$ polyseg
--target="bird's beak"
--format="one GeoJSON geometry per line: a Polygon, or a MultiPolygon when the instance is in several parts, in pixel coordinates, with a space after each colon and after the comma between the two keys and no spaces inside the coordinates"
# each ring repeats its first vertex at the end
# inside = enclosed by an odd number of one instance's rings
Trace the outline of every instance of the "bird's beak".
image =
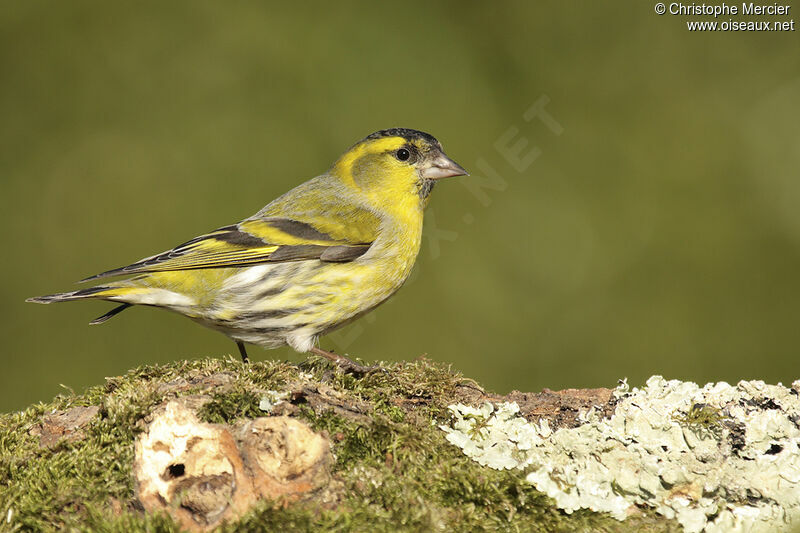
{"type": "Polygon", "coordinates": [[[429,166],[420,170],[421,177],[425,179],[437,180],[443,178],[451,177],[455,176],[468,175],[468,172],[462,167],[443,153],[442,153],[430,161],[429,166]]]}

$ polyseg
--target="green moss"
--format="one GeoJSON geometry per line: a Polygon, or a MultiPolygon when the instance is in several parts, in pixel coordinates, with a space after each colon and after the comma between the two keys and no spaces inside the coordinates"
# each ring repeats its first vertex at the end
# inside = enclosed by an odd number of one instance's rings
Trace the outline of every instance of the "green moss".
{"type": "Polygon", "coordinates": [[[284,391],[298,382],[324,387],[336,400],[338,407],[329,407],[298,397],[296,415],[331,436],[336,460],[333,471],[344,487],[343,498],[334,509],[322,510],[312,505],[297,504],[287,508],[264,502],[227,529],[302,531],[326,530],[349,531],[628,531],[631,527],[651,531],[668,531],[669,524],[648,518],[622,523],[595,513],[562,514],[547,497],[535,491],[520,472],[502,472],[480,467],[447,442],[437,424],[449,417],[446,406],[456,401],[459,387],[476,385],[445,367],[423,360],[386,366],[386,371],[373,373],[358,379],[342,373],[324,361],[314,357],[297,366],[279,362],[262,362],[245,366],[233,360],[206,359],[138,368],[78,395],[59,396],[47,404],[37,404],[20,413],[0,415],[0,520],[12,509],[12,523],[0,522],[0,529],[27,530],[74,529],[80,531],[178,531],[177,526],[165,515],[145,515],[136,506],[131,471],[134,441],[151,409],[168,399],[188,394],[202,394],[212,397],[199,413],[204,420],[221,423],[245,417],[265,416],[257,405],[266,391],[284,391]],[[49,449],[39,448],[38,439],[29,433],[49,411],[96,404],[101,412],[84,430],[84,438],[49,449]]]}
{"type": "Polygon", "coordinates": [[[265,414],[259,408],[260,397],[253,392],[246,390],[237,390],[227,392],[214,394],[213,399],[202,407],[198,413],[200,419],[207,422],[214,423],[226,423],[239,418],[256,418],[265,414]]]}
{"type": "Polygon", "coordinates": [[[676,420],[687,426],[700,435],[712,437],[719,439],[722,435],[723,427],[726,418],[718,409],[706,404],[694,404],[686,413],[676,417],[676,420]]]}

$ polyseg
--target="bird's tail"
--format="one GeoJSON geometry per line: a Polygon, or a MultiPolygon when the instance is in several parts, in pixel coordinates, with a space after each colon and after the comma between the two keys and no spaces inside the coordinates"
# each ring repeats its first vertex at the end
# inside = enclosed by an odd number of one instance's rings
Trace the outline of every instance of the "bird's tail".
{"type": "MultiPolygon", "coordinates": [[[[131,288],[123,287],[98,286],[75,291],[34,297],[26,299],[27,302],[46,304],[57,302],[61,302],[93,298],[113,300],[125,295],[126,292],[130,292],[131,288]]],[[[90,325],[101,324],[132,305],[131,303],[124,303],[116,307],[107,313],[91,321],[90,325]]]]}
{"type": "Polygon", "coordinates": [[[91,298],[102,298],[105,296],[113,296],[117,294],[102,294],[108,292],[117,292],[117,288],[106,286],[98,286],[75,291],[41,296],[26,299],[26,302],[38,303],[45,304],[91,298]]]}

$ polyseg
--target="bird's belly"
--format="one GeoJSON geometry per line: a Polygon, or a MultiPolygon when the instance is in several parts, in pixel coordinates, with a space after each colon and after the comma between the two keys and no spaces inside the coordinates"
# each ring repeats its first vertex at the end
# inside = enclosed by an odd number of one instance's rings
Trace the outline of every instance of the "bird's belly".
{"type": "Polygon", "coordinates": [[[230,278],[201,322],[236,339],[269,347],[274,347],[289,343],[294,347],[298,344],[306,344],[320,334],[329,332],[363,314],[389,298],[405,282],[414,261],[377,261],[341,263],[326,263],[315,260],[275,264],[264,264],[246,268],[230,278]]]}

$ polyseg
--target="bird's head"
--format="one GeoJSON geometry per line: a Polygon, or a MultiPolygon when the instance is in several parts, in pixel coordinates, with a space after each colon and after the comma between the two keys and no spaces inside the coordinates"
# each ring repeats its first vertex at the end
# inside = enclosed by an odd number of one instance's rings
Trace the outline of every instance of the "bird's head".
{"type": "Polygon", "coordinates": [[[467,171],[445,154],[439,141],[429,134],[412,129],[395,128],[374,132],[356,144],[341,156],[331,169],[331,173],[368,200],[371,205],[380,210],[406,209],[425,205],[436,180],[448,177],[467,175],[467,171]]]}

